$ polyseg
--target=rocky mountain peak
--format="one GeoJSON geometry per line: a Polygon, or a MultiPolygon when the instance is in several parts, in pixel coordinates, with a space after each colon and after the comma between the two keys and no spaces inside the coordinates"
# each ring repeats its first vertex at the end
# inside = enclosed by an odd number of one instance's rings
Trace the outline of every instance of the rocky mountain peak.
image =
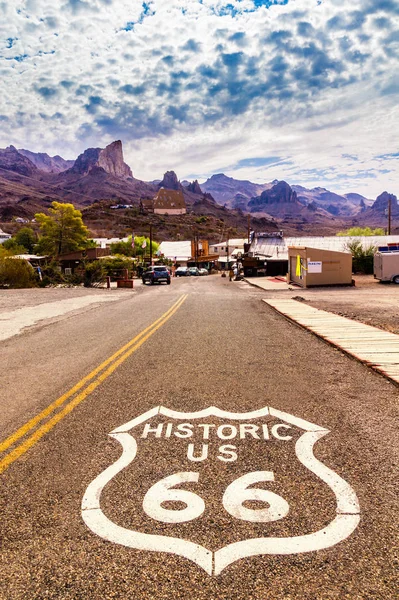
{"type": "Polygon", "coordinates": [[[133,177],[130,167],[124,162],[122,146],[122,142],[119,140],[113,142],[100,151],[98,162],[98,166],[104,169],[108,173],[112,174],[118,177],[124,178],[133,177]]]}
{"type": "Polygon", "coordinates": [[[0,149],[0,166],[4,169],[9,171],[13,171],[22,175],[29,176],[37,174],[38,169],[28,158],[19,153],[17,149],[12,145],[4,149],[0,149]]]}
{"type": "Polygon", "coordinates": [[[69,172],[84,175],[89,173],[94,168],[102,168],[105,172],[121,178],[132,178],[133,174],[129,166],[124,162],[123,157],[122,142],[119,140],[110,144],[103,149],[99,148],[89,148],[82,153],[76,160],[73,167],[69,172]]]}
{"type": "Polygon", "coordinates": [[[74,161],[64,159],[60,156],[56,155],[52,157],[45,153],[37,153],[24,149],[18,149],[18,152],[30,160],[39,170],[50,173],[57,173],[65,171],[73,166],[74,161]]]}
{"type": "Polygon", "coordinates": [[[186,187],[186,189],[190,192],[197,194],[202,194],[202,191],[197,179],[191,183],[189,183],[186,187]]]}
{"type": "Polygon", "coordinates": [[[97,165],[98,159],[102,148],[87,148],[83,153],[79,155],[75,162],[73,166],[68,172],[77,174],[84,175],[88,174],[93,167],[97,165]]]}
{"type": "Polygon", "coordinates": [[[389,201],[391,201],[391,209],[398,208],[398,203],[397,198],[394,194],[390,194],[385,191],[378,196],[372,206],[372,209],[379,212],[384,212],[388,207],[389,201]]]}
{"type": "Polygon", "coordinates": [[[295,191],[293,191],[289,184],[284,181],[278,181],[269,189],[262,192],[260,196],[260,204],[287,203],[293,203],[297,202],[297,195],[295,191]]]}
{"type": "Polygon", "coordinates": [[[163,187],[163,188],[167,189],[176,190],[180,190],[183,188],[178,180],[176,173],[173,171],[167,171],[164,175],[162,180],[158,185],[159,188],[163,187]]]}

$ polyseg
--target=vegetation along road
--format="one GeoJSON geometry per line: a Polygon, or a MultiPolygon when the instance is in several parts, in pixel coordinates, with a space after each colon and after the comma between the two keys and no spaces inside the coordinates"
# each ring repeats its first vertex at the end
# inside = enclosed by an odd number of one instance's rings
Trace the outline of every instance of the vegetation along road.
{"type": "Polygon", "coordinates": [[[87,294],[115,294],[113,301],[86,303],[38,323],[2,341],[2,386],[0,399],[1,461],[0,513],[1,525],[0,599],[78,599],[271,599],[371,599],[392,600],[399,597],[397,541],[397,386],[277,314],[262,301],[268,293],[243,283],[212,276],[175,279],[170,286],[137,286],[137,291],[94,291],[87,294]]]}

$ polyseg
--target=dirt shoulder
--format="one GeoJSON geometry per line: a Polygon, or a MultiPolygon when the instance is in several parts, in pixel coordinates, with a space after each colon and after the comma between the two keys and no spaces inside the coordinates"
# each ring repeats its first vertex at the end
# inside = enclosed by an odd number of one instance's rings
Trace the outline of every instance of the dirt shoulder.
{"type": "Polygon", "coordinates": [[[344,287],[303,289],[298,289],[297,293],[291,297],[299,299],[316,308],[324,310],[383,329],[387,331],[399,334],[399,286],[392,284],[382,284],[371,275],[360,275],[355,277],[355,286],[351,288],[344,287]]]}

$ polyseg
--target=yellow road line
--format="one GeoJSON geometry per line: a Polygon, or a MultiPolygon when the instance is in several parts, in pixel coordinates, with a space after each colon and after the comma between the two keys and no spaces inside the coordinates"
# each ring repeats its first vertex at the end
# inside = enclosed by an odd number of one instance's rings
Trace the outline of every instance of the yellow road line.
{"type": "Polygon", "coordinates": [[[0,445],[0,452],[4,452],[19,439],[25,435],[41,421],[52,413],[55,409],[59,407],[69,398],[77,392],[107,366],[136,342],[159,322],[166,317],[180,301],[184,297],[182,296],[175,304],[158,319],[146,328],[116,352],[97,367],[93,371],[83,378],[73,387],[67,392],[61,396],[40,413],[34,417],[6,439],[0,445]]]}
{"type": "Polygon", "coordinates": [[[163,325],[174,315],[187,298],[187,294],[180,297],[175,304],[158,319],[85,377],[66,393],[51,404],[47,408],[4,441],[0,446],[2,450],[9,448],[15,441],[28,433],[37,424],[67,400],[113,361],[115,361],[79,394],[74,398],[60,411],[40,427],[28,438],[20,444],[0,461],[0,474],[35,444],[61,420],[68,414],[100,385],[104,381],[134,352],[163,325]]]}

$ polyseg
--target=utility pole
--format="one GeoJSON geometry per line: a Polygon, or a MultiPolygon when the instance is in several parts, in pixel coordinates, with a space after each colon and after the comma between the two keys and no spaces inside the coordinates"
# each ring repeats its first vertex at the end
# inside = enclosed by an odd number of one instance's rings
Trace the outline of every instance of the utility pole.
{"type": "Polygon", "coordinates": [[[388,235],[391,235],[391,196],[389,196],[388,201],[388,235]]]}
{"type": "Polygon", "coordinates": [[[151,267],[153,263],[152,250],[152,225],[150,225],[150,265],[151,267]]]}
{"type": "Polygon", "coordinates": [[[195,264],[196,268],[197,266],[197,236],[195,232],[193,234],[194,257],[193,255],[195,264]]]}
{"type": "Polygon", "coordinates": [[[227,256],[226,269],[229,270],[229,235],[230,231],[228,228],[227,235],[228,236],[227,243],[227,249],[226,247],[227,252],[227,256]]]}
{"type": "Polygon", "coordinates": [[[248,245],[250,242],[250,215],[248,212],[247,219],[248,223],[247,228],[247,233],[248,241],[248,245]]]}

